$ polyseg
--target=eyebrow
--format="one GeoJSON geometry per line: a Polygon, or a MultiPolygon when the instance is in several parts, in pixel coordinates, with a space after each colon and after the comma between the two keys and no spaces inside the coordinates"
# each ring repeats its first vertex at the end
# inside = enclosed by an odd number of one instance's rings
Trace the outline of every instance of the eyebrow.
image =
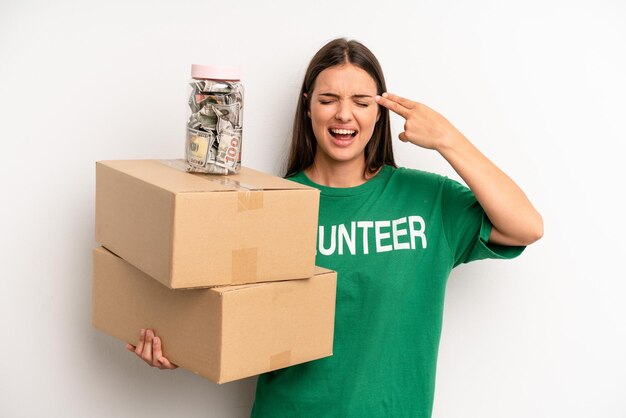
{"type": "MultiPolygon", "coordinates": [[[[362,94],[354,94],[356,95],[352,95],[351,98],[373,98],[373,96],[372,95],[362,94]]],[[[333,93],[321,93],[318,95],[323,96],[331,97],[336,98],[340,98],[340,95],[333,93]]]]}

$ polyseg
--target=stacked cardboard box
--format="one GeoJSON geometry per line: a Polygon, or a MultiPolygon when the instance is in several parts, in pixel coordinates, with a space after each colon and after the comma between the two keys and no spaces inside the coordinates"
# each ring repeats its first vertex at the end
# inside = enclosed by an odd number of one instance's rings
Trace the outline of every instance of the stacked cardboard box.
{"type": "Polygon", "coordinates": [[[220,176],[187,173],[181,160],[100,161],[96,165],[96,240],[104,246],[94,249],[93,322],[95,327],[117,338],[136,344],[140,328],[152,328],[164,341],[164,355],[177,364],[218,383],[222,383],[331,355],[333,334],[336,272],[314,267],[319,192],[315,189],[246,168],[236,175],[220,176]]]}

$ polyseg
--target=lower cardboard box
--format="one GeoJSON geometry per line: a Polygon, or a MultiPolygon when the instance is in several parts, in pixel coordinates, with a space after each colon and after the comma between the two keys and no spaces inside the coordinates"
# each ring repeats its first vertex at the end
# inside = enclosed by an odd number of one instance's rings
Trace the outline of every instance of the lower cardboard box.
{"type": "Polygon", "coordinates": [[[198,289],[170,289],[104,248],[99,246],[93,250],[93,323],[94,327],[121,340],[136,345],[141,327],[153,329],[162,338],[164,354],[171,362],[220,384],[332,355],[337,272],[316,267],[316,273],[312,278],[198,289]]]}

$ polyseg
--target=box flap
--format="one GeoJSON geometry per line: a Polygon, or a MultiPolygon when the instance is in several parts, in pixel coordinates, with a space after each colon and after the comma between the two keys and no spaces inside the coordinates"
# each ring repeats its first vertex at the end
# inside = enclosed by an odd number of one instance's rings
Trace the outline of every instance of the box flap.
{"type": "MultiPolygon", "coordinates": [[[[212,291],[222,294],[229,292],[269,285],[280,282],[282,281],[273,281],[271,282],[264,282],[252,283],[237,285],[230,285],[218,286],[210,287],[212,291]]],[[[317,266],[315,266],[315,276],[322,276],[328,274],[335,274],[336,272],[332,270],[317,266]]],[[[307,278],[301,278],[299,279],[292,279],[295,280],[307,280],[307,278]]],[[[284,281],[292,281],[290,280],[281,280],[284,281]]]]}
{"type": "Polygon", "coordinates": [[[185,171],[183,160],[113,160],[109,161],[98,161],[97,164],[101,164],[132,176],[151,184],[157,184],[162,188],[175,193],[209,191],[272,190],[314,190],[313,188],[285,179],[248,168],[242,167],[240,173],[229,175],[220,175],[189,173],[185,171]]]}
{"type": "Polygon", "coordinates": [[[315,273],[313,274],[317,275],[329,273],[333,273],[334,271],[323,267],[317,266],[315,266],[315,273]]]}

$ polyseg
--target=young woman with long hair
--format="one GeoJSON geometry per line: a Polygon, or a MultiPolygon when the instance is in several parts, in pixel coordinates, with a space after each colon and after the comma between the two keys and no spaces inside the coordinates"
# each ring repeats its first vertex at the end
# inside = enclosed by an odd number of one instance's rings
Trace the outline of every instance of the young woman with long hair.
{"type": "MultiPolygon", "coordinates": [[[[252,414],[254,418],[389,417],[431,417],[434,394],[436,363],[442,323],[445,288],[450,271],[459,264],[486,258],[512,259],[543,235],[543,221],[521,189],[477,149],[465,136],[440,114],[425,105],[387,92],[380,64],[370,50],[355,40],[334,39],[315,54],[306,72],[297,104],[291,147],[285,175],[292,180],[317,188],[321,191],[316,264],[338,271],[334,345],[333,356],[260,375],[252,414]],[[438,152],[460,176],[467,186],[440,175],[396,166],[393,155],[389,110],[406,119],[400,140],[438,152]]],[[[145,332],[137,347],[127,347],[150,364],[163,368],[175,367],[162,356],[159,338],[145,332]]]]}

